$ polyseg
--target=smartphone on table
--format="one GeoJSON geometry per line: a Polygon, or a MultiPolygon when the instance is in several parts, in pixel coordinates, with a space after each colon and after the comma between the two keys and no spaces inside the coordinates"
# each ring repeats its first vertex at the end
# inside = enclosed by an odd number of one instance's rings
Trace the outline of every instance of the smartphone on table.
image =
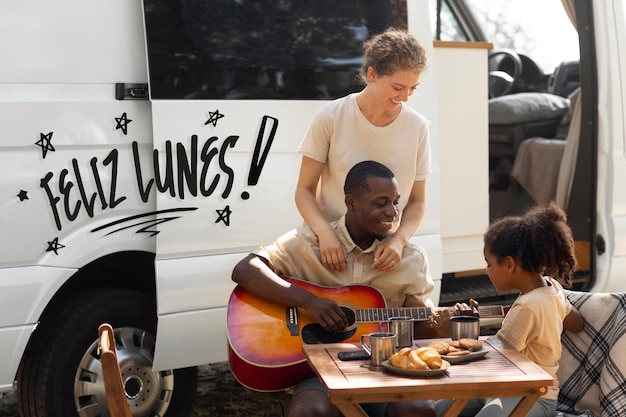
{"type": "Polygon", "coordinates": [[[338,353],[338,358],[343,361],[356,360],[369,359],[370,355],[364,350],[362,349],[358,349],[360,350],[342,351],[338,353]]]}

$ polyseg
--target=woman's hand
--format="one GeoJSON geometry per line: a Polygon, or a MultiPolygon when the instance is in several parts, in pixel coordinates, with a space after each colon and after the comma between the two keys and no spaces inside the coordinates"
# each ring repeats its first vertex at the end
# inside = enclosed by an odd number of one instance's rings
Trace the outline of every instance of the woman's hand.
{"type": "Polygon", "coordinates": [[[324,164],[320,162],[307,157],[303,156],[298,181],[296,186],[295,197],[296,205],[305,221],[317,236],[319,241],[321,260],[324,266],[329,269],[341,272],[346,271],[347,259],[347,252],[334,230],[330,226],[327,220],[323,217],[315,197],[317,188],[324,164]]]}
{"type": "Polygon", "coordinates": [[[320,248],[320,253],[323,265],[330,269],[340,272],[346,271],[347,259],[347,253],[345,248],[334,231],[329,228],[329,232],[322,234],[322,233],[318,236],[320,248]]]}
{"type": "Polygon", "coordinates": [[[376,249],[374,256],[374,261],[372,265],[372,269],[377,269],[388,272],[393,270],[397,267],[401,260],[401,256],[404,246],[402,242],[394,236],[391,236],[380,244],[376,249]]]}

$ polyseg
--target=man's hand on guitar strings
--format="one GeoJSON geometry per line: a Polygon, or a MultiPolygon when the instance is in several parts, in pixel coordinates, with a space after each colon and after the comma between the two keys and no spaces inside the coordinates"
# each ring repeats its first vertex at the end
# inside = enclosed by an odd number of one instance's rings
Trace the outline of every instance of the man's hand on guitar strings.
{"type": "Polygon", "coordinates": [[[321,297],[314,296],[304,307],[308,315],[321,325],[323,329],[329,332],[339,332],[344,330],[348,325],[348,321],[343,310],[340,307],[338,303],[333,300],[321,297]]]}

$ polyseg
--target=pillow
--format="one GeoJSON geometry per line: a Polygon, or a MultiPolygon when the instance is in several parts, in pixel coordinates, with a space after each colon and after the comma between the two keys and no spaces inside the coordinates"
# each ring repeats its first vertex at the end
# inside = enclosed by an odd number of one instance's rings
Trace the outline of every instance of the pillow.
{"type": "Polygon", "coordinates": [[[567,290],[568,298],[583,316],[584,328],[579,334],[565,331],[561,338],[563,349],[557,375],[560,385],[557,409],[565,416],[592,417],[620,417],[626,415],[626,398],[623,393],[626,382],[626,357],[623,353],[626,349],[626,292],[604,293],[589,293],[567,290]]]}
{"type": "Polygon", "coordinates": [[[489,124],[500,125],[520,124],[524,123],[555,119],[561,117],[566,114],[570,106],[570,99],[548,93],[526,92],[496,97],[489,100],[489,124]]]}

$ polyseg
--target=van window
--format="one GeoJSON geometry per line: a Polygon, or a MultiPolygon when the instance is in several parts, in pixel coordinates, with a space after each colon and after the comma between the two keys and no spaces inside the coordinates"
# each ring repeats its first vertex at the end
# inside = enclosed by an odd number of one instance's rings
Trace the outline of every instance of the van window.
{"type": "Polygon", "coordinates": [[[429,0],[431,26],[433,30],[433,38],[448,41],[487,41],[493,43],[494,49],[508,48],[531,58],[543,73],[552,73],[557,66],[563,62],[579,60],[578,35],[567,15],[560,0],[429,0]],[[474,39],[470,32],[472,30],[481,32],[478,36],[484,36],[484,39],[474,39]],[[437,5],[441,6],[438,22],[437,20],[437,5]]]}
{"type": "Polygon", "coordinates": [[[579,60],[578,35],[573,25],[567,16],[560,0],[508,0],[504,1],[482,0],[467,0],[470,5],[487,36],[494,44],[494,48],[510,48],[521,54],[531,57],[545,73],[552,73],[559,64],[566,61],[575,61],[579,60]]]}
{"type": "Polygon", "coordinates": [[[472,40],[466,33],[463,27],[463,24],[452,10],[448,2],[440,0],[429,0],[430,21],[430,25],[433,32],[433,39],[452,42],[453,41],[464,42],[468,42],[472,40]]]}
{"type": "Polygon", "coordinates": [[[184,0],[174,2],[165,0],[144,0],[144,7],[148,54],[151,97],[155,99],[333,99],[361,89],[357,77],[361,65],[362,42],[373,33],[377,33],[392,25],[407,29],[406,0],[362,0],[345,2],[334,0],[215,0],[206,1],[184,0]]]}

